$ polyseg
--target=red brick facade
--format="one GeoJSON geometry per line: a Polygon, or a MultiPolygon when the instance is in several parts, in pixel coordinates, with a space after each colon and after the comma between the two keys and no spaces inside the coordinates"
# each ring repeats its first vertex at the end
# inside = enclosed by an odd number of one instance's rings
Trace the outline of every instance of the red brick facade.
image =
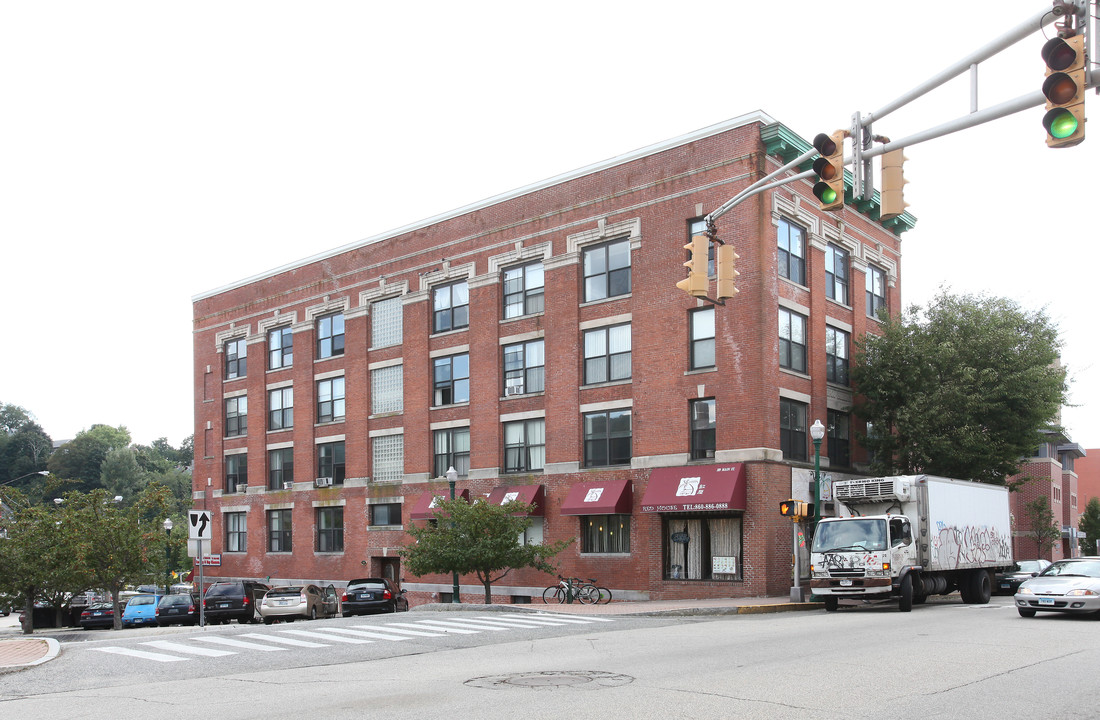
{"type": "MultiPolygon", "coordinates": [[[[457,483],[478,498],[503,485],[543,485],[545,492],[544,540],[578,538],[559,558],[562,574],[596,578],[622,598],[786,595],[791,583],[790,524],[778,516],[778,503],[792,493],[792,469],[813,465],[807,425],[850,408],[851,393],[843,383],[827,382],[826,326],[850,335],[851,343],[877,325],[866,311],[865,278],[869,265],[881,273],[887,308],[900,307],[900,243],[895,233],[912,226],[912,217],[879,224],[875,202],[822,214],[803,180],[754,196],[717,221],[718,237],[733,243],[740,257],[737,297],[714,309],[714,365],[692,369],[692,309],[710,307],[678,290],[690,225],[809,146],[763,114],[753,114],[532,186],[195,297],[195,504],[214,513],[213,549],[221,564],[206,568],[207,579],[234,577],[343,583],[361,575],[394,574],[416,604],[450,591],[450,577],[409,577],[394,558],[407,541],[408,512],[423,494],[447,492],[434,464],[433,432],[469,433],[469,470],[457,483]],[[674,515],[639,511],[652,468],[745,463],[748,507],[674,515]],[[633,495],[627,551],[584,552],[582,517],[559,513],[563,499],[576,483],[629,479],[633,495]],[[586,467],[585,414],[629,413],[629,461],[586,467]],[[585,333],[629,325],[629,373],[619,380],[586,380],[585,333]],[[541,420],[545,430],[544,467],[533,472],[505,473],[504,423],[541,420]],[[540,339],[544,348],[544,388],[535,392],[506,392],[503,347],[540,339]],[[545,307],[506,320],[504,271],[526,263],[542,263],[545,307]],[[433,363],[453,355],[469,355],[469,401],[437,403],[433,363]],[[457,281],[468,286],[468,327],[438,332],[432,324],[439,289],[457,281]],[[805,318],[805,370],[780,368],[779,308],[805,318]],[[689,401],[713,397],[717,413],[712,456],[693,461],[689,401]],[[777,236],[788,224],[803,231],[804,279],[780,277],[777,236]],[[673,552],[689,553],[668,540],[682,523],[695,543],[721,535],[687,571],[691,579],[675,577],[673,552]],[[380,301],[400,298],[400,344],[373,346],[380,301]],[[805,426],[793,437],[802,460],[783,459],[780,398],[805,410],[805,426]],[[344,484],[315,488],[325,442],[344,443],[344,484]],[[825,259],[828,246],[844,251],[848,298],[827,299],[825,259]],[[623,242],[630,249],[627,292],[615,295],[626,275],[592,271],[586,281],[586,259],[612,257],[623,242]],[[343,378],[344,419],[317,423],[322,385],[343,378]],[[321,321],[338,313],[344,320],[343,354],[317,359],[328,329],[321,321]],[[294,355],[288,366],[271,370],[272,331],[289,327],[294,355]],[[272,486],[272,450],[293,456],[293,489],[272,486]],[[325,549],[320,514],[342,511],[342,549],[325,549]],[[247,492],[236,492],[227,479],[227,457],[246,456],[247,492]],[[380,407],[384,392],[371,384],[386,375],[402,378],[396,406],[380,407]],[[400,524],[371,524],[373,504],[401,505],[400,524]],[[244,376],[227,379],[227,360],[243,344],[247,351],[244,376]],[[734,557],[735,574],[707,568],[706,557],[734,557]],[[403,443],[398,476],[388,477],[386,459],[403,443]],[[293,401],[293,418],[280,411],[272,428],[273,390],[277,402],[293,401]],[[280,536],[272,512],[289,511],[291,532],[280,536]],[[610,298],[586,299],[586,287],[606,283],[610,298]],[[288,538],[292,551],[270,549],[288,538]]],[[[555,580],[541,573],[515,571],[493,588],[499,602],[522,601],[555,580]]],[[[474,578],[462,578],[464,600],[482,597],[474,578]]],[[[450,297],[455,319],[462,309],[460,292],[450,297]]],[[[622,358],[607,357],[607,366],[622,368],[622,358]]],[[[828,441],[822,446],[823,466],[829,468],[828,441]]],[[[852,463],[863,459],[852,441],[852,463]]]]}
{"type": "Polygon", "coordinates": [[[1020,483],[1018,491],[1009,494],[1014,524],[1014,556],[1016,560],[1039,558],[1054,560],[1082,555],[1076,536],[1080,515],[1089,498],[1080,496],[1078,473],[1084,463],[1084,451],[1077,445],[1060,436],[1050,436],[1051,441],[1040,446],[1039,456],[1027,459],[1022,463],[1018,474],[1009,478],[1009,483],[1020,483]],[[1041,548],[1036,541],[1028,505],[1043,496],[1047,498],[1056,524],[1062,529],[1062,539],[1051,548],[1041,548]]]}

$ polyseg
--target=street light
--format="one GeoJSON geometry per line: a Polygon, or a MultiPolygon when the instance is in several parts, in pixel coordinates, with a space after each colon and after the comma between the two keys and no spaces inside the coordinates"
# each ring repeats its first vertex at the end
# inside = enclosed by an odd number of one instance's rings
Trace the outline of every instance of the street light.
{"type": "Polygon", "coordinates": [[[37,471],[25,474],[16,478],[0,483],[0,486],[5,486],[31,476],[34,475],[49,476],[49,470],[44,470],[42,471],[37,471]]]}
{"type": "Polygon", "coordinates": [[[822,441],[825,435],[825,428],[818,418],[815,421],[809,430],[815,447],[814,470],[814,522],[813,529],[815,533],[817,525],[821,517],[821,505],[822,501],[821,497],[820,476],[820,450],[822,441]]]}
{"type": "MultiPolygon", "coordinates": [[[[450,499],[455,501],[456,493],[456,482],[458,474],[454,467],[450,466],[445,474],[450,488],[450,499]]],[[[453,571],[453,578],[452,604],[460,604],[459,577],[457,571],[453,571]]]]}
{"type": "Polygon", "coordinates": [[[165,582],[165,595],[170,594],[170,537],[173,524],[170,518],[166,518],[163,523],[163,526],[166,533],[166,549],[165,553],[166,557],[165,582]]]}

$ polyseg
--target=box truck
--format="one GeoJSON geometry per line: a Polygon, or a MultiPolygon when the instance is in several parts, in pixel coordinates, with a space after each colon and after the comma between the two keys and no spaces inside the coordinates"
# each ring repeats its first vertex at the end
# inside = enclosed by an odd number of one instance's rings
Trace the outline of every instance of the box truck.
{"type": "Polygon", "coordinates": [[[820,519],[811,546],[811,590],[830,612],[836,610],[840,600],[895,601],[903,613],[933,594],[946,594],[958,590],[964,603],[981,604],[989,602],[994,572],[1012,566],[1013,558],[1008,491],[1005,487],[925,475],[915,475],[844,480],[834,483],[832,492],[838,516],[820,519]]]}

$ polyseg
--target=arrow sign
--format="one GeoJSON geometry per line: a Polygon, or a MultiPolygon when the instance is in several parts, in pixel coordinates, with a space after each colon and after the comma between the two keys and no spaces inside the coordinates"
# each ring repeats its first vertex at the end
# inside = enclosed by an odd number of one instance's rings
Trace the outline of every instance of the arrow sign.
{"type": "Polygon", "coordinates": [[[210,511],[202,510],[192,510],[188,512],[189,528],[189,539],[208,540],[212,539],[212,515],[210,511]]]}

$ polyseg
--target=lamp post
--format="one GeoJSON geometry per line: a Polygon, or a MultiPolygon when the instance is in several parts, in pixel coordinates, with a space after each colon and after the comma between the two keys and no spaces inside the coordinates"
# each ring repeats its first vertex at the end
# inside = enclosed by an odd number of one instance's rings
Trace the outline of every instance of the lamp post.
{"type": "Polygon", "coordinates": [[[170,537],[173,524],[170,518],[166,518],[163,523],[163,526],[166,533],[166,549],[165,554],[166,558],[165,581],[165,595],[170,594],[170,537]]]}
{"type": "Polygon", "coordinates": [[[5,486],[16,482],[22,479],[34,475],[49,476],[49,470],[43,470],[41,471],[37,471],[25,474],[13,479],[0,483],[0,486],[5,486]]]}
{"type": "MultiPolygon", "coordinates": [[[[455,501],[456,493],[456,482],[458,474],[454,467],[450,466],[445,474],[449,485],[450,493],[450,499],[455,501]]],[[[453,578],[452,604],[459,604],[460,600],[459,577],[457,571],[453,571],[453,578]]]]}
{"type": "Polygon", "coordinates": [[[814,445],[815,450],[814,463],[814,515],[813,532],[816,533],[816,529],[821,517],[821,503],[820,468],[820,450],[822,441],[825,435],[825,428],[818,418],[811,427],[810,432],[814,445]]]}

